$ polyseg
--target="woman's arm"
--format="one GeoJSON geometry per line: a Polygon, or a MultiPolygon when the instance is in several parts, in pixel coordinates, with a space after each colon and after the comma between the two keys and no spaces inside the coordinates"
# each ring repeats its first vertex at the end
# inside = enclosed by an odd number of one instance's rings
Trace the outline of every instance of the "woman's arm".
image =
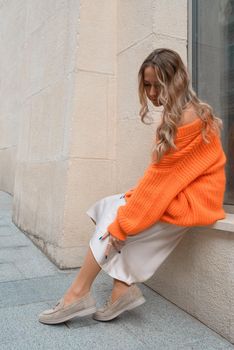
{"type": "Polygon", "coordinates": [[[118,239],[125,240],[127,236],[136,234],[142,231],[152,225],[157,221],[158,221],[174,197],[182,190],[185,185],[183,179],[179,176],[175,176],[174,171],[166,172],[160,172],[154,165],[150,165],[136,187],[133,193],[125,205],[119,207],[118,209],[116,218],[113,223],[108,226],[107,230],[118,239]]]}
{"type": "MultiPolygon", "coordinates": [[[[188,209],[194,208],[189,211],[189,216],[188,220],[192,226],[194,222],[193,214],[199,206],[199,200],[204,201],[203,208],[207,200],[215,203],[220,208],[220,197],[215,197],[216,192],[223,195],[225,178],[224,173],[224,166],[226,162],[226,157],[222,149],[220,140],[216,137],[210,144],[197,143],[194,149],[188,148],[188,154],[183,148],[183,157],[179,157],[179,153],[175,153],[176,160],[168,170],[163,169],[152,163],[147,169],[135,188],[133,193],[125,205],[118,208],[117,214],[115,220],[108,226],[107,230],[118,239],[125,240],[128,235],[135,235],[148,228],[162,218],[166,211],[164,218],[169,222],[179,223],[176,217],[180,213],[186,213],[188,209]],[[206,195],[210,191],[211,196],[206,195]]],[[[200,220],[205,220],[205,215],[200,209],[200,220]]],[[[209,210],[212,212],[212,205],[209,210]]]]}

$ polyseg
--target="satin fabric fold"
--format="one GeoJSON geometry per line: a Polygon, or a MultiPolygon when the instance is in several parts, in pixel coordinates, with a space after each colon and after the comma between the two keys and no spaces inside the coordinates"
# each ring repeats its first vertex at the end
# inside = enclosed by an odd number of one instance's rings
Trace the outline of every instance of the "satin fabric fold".
{"type": "Polygon", "coordinates": [[[125,243],[120,254],[113,248],[107,259],[105,259],[105,252],[109,238],[102,241],[98,238],[106,232],[108,225],[115,219],[118,207],[125,204],[124,193],[120,193],[103,198],[94,203],[86,212],[87,214],[96,224],[95,232],[90,240],[89,244],[96,261],[107,274],[116,279],[123,281],[128,284],[139,282],[143,282],[150,278],[161,264],[174,249],[186,233],[191,227],[186,227],[159,221],[156,224],[134,236],[130,236],[123,242],[125,243]]]}

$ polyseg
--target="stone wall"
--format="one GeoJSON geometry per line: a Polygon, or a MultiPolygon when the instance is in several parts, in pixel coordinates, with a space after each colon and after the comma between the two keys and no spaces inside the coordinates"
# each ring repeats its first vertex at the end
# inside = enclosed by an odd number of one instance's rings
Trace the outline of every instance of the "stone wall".
{"type": "Polygon", "coordinates": [[[1,189],[8,191],[13,195],[13,221],[22,230],[61,268],[80,266],[94,228],[93,224],[86,214],[88,207],[97,200],[105,196],[126,191],[134,185],[143,172],[149,161],[155,127],[159,120],[160,109],[152,110],[154,124],[147,126],[141,123],[139,115],[139,104],[137,90],[137,73],[144,58],[156,47],[169,47],[178,51],[186,63],[187,57],[187,1],[180,0],[178,5],[174,1],[104,0],[100,2],[71,0],[63,1],[54,0],[49,2],[35,1],[4,1],[0,8],[3,20],[0,24],[4,30],[4,36],[6,52],[1,48],[5,64],[2,74],[5,80],[10,77],[11,81],[19,84],[13,89],[11,85],[5,92],[0,120],[5,127],[4,137],[1,141],[0,158],[2,171],[0,177],[1,189]]]}

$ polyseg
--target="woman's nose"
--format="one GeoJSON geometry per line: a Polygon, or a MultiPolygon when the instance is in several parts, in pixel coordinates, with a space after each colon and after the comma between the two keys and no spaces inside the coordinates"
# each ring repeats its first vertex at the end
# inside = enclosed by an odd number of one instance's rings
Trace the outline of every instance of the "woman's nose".
{"type": "Polygon", "coordinates": [[[150,91],[150,96],[155,96],[156,94],[156,88],[153,86],[151,86],[150,91]]]}

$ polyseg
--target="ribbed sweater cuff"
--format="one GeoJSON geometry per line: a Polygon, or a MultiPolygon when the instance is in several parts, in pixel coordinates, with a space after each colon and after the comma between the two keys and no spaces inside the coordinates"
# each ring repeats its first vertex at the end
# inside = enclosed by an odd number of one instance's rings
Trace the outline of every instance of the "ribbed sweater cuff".
{"type": "Polygon", "coordinates": [[[126,233],[122,230],[117,220],[113,221],[107,228],[107,231],[113,236],[119,239],[125,241],[127,237],[126,233]]]}

